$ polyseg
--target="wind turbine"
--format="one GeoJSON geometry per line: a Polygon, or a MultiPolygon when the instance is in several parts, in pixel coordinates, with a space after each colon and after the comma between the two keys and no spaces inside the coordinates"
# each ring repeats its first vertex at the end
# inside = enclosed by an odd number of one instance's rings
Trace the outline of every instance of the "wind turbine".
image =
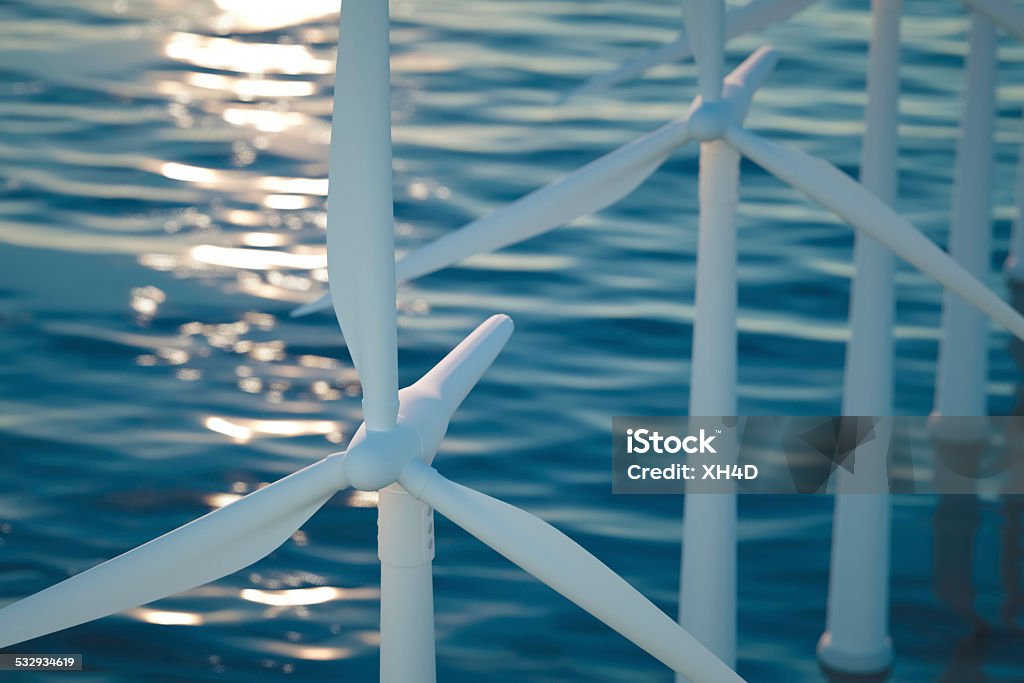
{"type": "MultiPolygon", "coordinates": [[[[986,279],[990,272],[991,242],[991,180],[997,70],[996,24],[982,11],[971,11],[970,16],[966,70],[967,78],[957,151],[948,243],[950,254],[977,278],[986,279]]],[[[936,448],[947,450],[952,457],[980,456],[989,437],[983,421],[970,421],[973,429],[966,430],[962,421],[948,428],[943,416],[987,416],[985,385],[988,373],[988,331],[974,310],[957,297],[947,292],[943,304],[943,332],[940,345],[938,376],[930,432],[936,448]]]]}
{"type": "MultiPolygon", "coordinates": [[[[1015,210],[1010,242],[1007,258],[1004,264],[1004,273],[1016,300],[1024,301],[1024,142],[1019,144],[1014,195],[1015,210]]],[[[1020,120],[1024,125],[1024,112],[1020,120]]]]}
{"type": "MultiPolygon", "coordinates": [[[[697,0],[686,5],[689,35],[694,35],[701,90],[687,117],[672,122],[511,203],[400,258],[395,269],[400,279],[410,279],[435,271],[473,255],[516,243],[613,204],[641,184],[675,149],[694,139],[702,143],[700,190],[701,206],[692,386],[701,388],[691,397],[691,414],[727,415],[735,412],[735,253],[736,153],[741,154],[829,209],[868,239],[859,241],[859,264],[871,259],[882,278],[887,268],[871,254],[894,252],[972,304],[1020,338],[1024,338],[1024,319],[951,257],[892,210],[877,194],[884,194],[884,165],[894,165],[894,134],[870,144],[877,181],[869,180],[871,192],[828,163],[750,132],[742,126],[754,93],[777,61],[773,50],[762,48],[721,81],[725,16],[721,0],[697,0]]],[[[684,624],[719,656],[729,662],[735,650],[734,501],[727,495],[688,497],[681,608],[684,624]]],[[[888,511],[886,500],[870,505],[871,524],[858,525],[851,497],[841,497],[833,567],[865,547],[860,543],[867,538],[883,571],[865,578],[863,583],[878,590],[869,613],[882,616],[881,627],[868,626],[868,638],[887,643],[886,611],[888,511]],[[884,535],[870,538],[873,529],[884,535]]],[[[885,648],[848,666],[839,654],[844,646],[861,655],[858,633],[864,630],[863,610],[846,610],[846,600],[835,599],[830,609],[830,624],[818,651],[829,665],[861,671],[889,655],[885,648]]],[[[873,361],[887,362],[885,321],[874,320],[873,332],[863,333],[872,318],[855,308],[872,303],[864,281],[854,291],[863,293],[854,305],[854,337],[875,340],[875,349],[865,340],[849,351],[848,370],[868,373],[873,361]]],[[[872,68],[885,110],[894,107],[894,73],[886,85],[880,65],[872,68]]],[[[844,397],[844,406],[881,405],[882,399],[844,397]]],[[[891,55],[895,37],[887,34],[882,55],[891,55]]],[[[884,31],[893,32],[892,17],[887,15],[884,31]]],[[[300,314],[325,304],[321,301],[296,312],[300,314]]]]}
{"type": "Polygon", "coordinates": [[[431,508],[437,511],[677,671],[696,682],[743,681],[733,671],[619,576],[562,533],[529,513],[448,480],[431,466],[453,413],[495,359],[512,332],[511,320],[497,315],[482,324],[419,381],[399,391],[397,376],[397,334],[390,134],[388,7],[386,0],[347,0],[341,24],[332,132],[328,262],[335,310],[363,385],[364,421],[344,453],[337,453],[150,542],[0,610],[0,649],[183,591],[242,569],[278,548],[336,492],[349,486],[364,491],[380,491],[379,550],[381,561],[381,678],[385,683],[434,682],[435,676],[430,563],[434,553],[431,508]]]}
{"type": "MultiPolygon", "coordinates": [[[[990,273],[992,230],[991,195],[998,58],[997,51],[997,26],[990,13],[967,1],[969,13],[968,50],[965,62],[966,86],[964,90],[952,196],[948,243],[950,253],[978,278],[987,278],[990,273]]],[[[988,377],[988,330],[978,322],[976,312],[947,292],[943,302],[943,333],[940,339],[937,380],[929,432],[937,458],[947,463],[956,462],[961,466],[980,462],[990,439],[986,384],[988,377]],[[963,416],[974,416],[976,420],[964,420],[963,416]]],[[[947,481],[957,477],[948,472],[945,477],[935,476],[936,489],[941,493],[947,481]]],[[[970,596],[964,595],[962,603],[950,605],[955,609],[970,609],[970,596]]],[[[935,516],[943,515],[944,501],[940,500],[935,516]]],[[[978,3],[997,10],[1001,3],[978,3]]],[[[1019,299],[1014,295],[1014,303],[1019,306],[1019,299]]]]}
{"type": "MultiPolygon", "coordinates": [[[[857,487],[850,473],[839,467],[836,476],[826,627],[817,647],[819,660],[828,673],[884,676],[892,662],[892,647],[889,635],[889,590],[891,503],[888,493],[852,493],[857,487]]],[[[856,234],[854,249],[854,275],[851,287],[849,316],[851,333],[846,349],[841,413],[848,416],[887,416],[893,414],[893,374],[894,258],[884,246],[865,234],[856,234]]],[[[872,0],[872,32],[868,56],[867,99],[860,169],[860,182],[885,204],[893,205],[897,192],[898,117],[901,0],[872,0]]],[[[885,491],[888,439],[881,436],[858,447],[859,480],[865,465],[871,467],[870,477],[885,491]]]]}

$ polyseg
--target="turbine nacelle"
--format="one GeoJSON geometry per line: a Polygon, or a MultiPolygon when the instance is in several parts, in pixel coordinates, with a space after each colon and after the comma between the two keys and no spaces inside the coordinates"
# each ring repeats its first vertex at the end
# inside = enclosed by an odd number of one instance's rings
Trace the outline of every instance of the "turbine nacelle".
{"type": "Polygon", "coordinates": [[[763,46],[753,53],[739,66],[724,79],[721,90],[722,94],[721,99],[707,100],[699,96],[693,101],[688,114],[688,131],[691,137],[701,142],[707,142],[722,139],[730,127],[741,125],[747,116],[754,94],[771,74],[778,62],[778,53],[770,46],[763,46]]]}
{"type": "Polygon", "coordinates": [[[362,491],[378,491],[396,482],[410,460],[421,458],[422,443],[419,433],[413,424],[399,414],[398,420],[394,428],[388,431],[367,430],[364,423],[354,436],[351,444],[345,455],[345,472],[349,486],[362,491]]]}
{"type": "Polygon", "coordinates": [[[496,314],[480,325],[419,381],[399,391],[398,420],[392,429],[385,431],[369,430],[364,422],[351,441],[345,457],[345,472],[348,485],[363,491],[377,491],[397,482],[411,461],[418,460],[428,465],[432,462],[446,433],[451,416],[494,361],[511,335],[514,325],[508,316],[496,314]]]}
{"type": "Polygon", "coordinates": [[[701,142],[708,142],[721,139],[737,119],[736,109],[732,102],[725,100],[719,100],[706,102],[697,100],[689,115],[689,133],[695,139],[701,142]]]}

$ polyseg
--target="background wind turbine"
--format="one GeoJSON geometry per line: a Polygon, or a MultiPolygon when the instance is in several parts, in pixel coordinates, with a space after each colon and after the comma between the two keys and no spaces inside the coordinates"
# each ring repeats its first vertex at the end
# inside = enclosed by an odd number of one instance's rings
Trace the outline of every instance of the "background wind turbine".
{"type": "MultiPolygon", "coordinates": [[[[889,631],[889,589],[891,502],[887,494],[849,493],[854,484],[850,472],[837,468],[826,628],[818,643],[818,657],[826,671],[859,675],[884,674],[893,660],[889,631]]],[[[893,371],[894,261],[891,253],[873,238],[858,232],[854,246],[854,270],[850,298],[850,337],[846,350],[841,413],[847,416],[888,416],[893,414],[893,371]]],[[[864,187],[889,206],[896,202],[897,186],[901,0],[872,0],[872,31],[868,60],[865,127],[859,177],[864,187]]],[[[873,474],[884,488],[888,439],[877,438],[857,448],[858,463],[879,465],[873,474]]]]}
{"type": "MultiPolygon", "coordinates": [[[[990,189],[997,68],[996,24],[980,12],[971,12],[963,110],[957,151],[948,248],[953,257],[979,279],[986,279],[990,273],[991,227],[990,189]]],[[[951,435],[941,428],[941,416],[981,416],[987,414],[985,385],[988,372],[988,334],[974,310],[957,297],[947,292],[943,304],[943,333],[941,338],[932,435],[941,444],[953,440],[953,447],[968,436],[964,434],[951,435]]],[[[976,443],[959,443],[961,448],[977,448],[987,435],[978,433],[968,440],[976,443]]]]}
{"type": "MultiPolygon", "coordinates": [[[[990,200],[997,69],[996,24],[983,11],[970,11],[965,87],[956,160],[948,241],[948,248],[952,256],[979,279],[987,279],[990,274],[992,228],[990,200]]],[[[936,454],[944,461],[980,462],[990,436],[986,420],[945,420],[944,417],[987,416],[988,330],[980,322],[976,313],[961,300],[947,292],[943,300],[943,314],[934,405],[929,427],[936,454]]],[[[940,500],[936,515],[940,516],[944,500],[940,500]]],[[[970,610],[969,600],[957,607],[970,610]]],[[[942,491],[940,480],[935,487],[942,491]]]]}
{"type": "MultiPolygon", "coordinates": [[[[615,150],[529,194],[402,256],[396,263],[395,269],[397,280],[411,280],[445,268],[476,254],[488,252],[526,240],[567,224],[578,218],[607,208],[628,195],[656,171],[672,152],[693,139],[689,129],[689,116],[684,116],[615,150]]],[[[757,89],[774,68],[777,58],[773,50],[763,48],[752,55],[725,78],[725,99],[736,114],[745,114],[757,89]]],[[[327,293],[318,299],[292,311],[294,317],[331,309],[331,294],[327,293]]],[[[691,111],[699,103],[698,99],[691,107],[691,111]]]]}
{"type": "MultiPolygon", "coordinates": [[[[737,249],[736,214],[738,206],[739,156],[717,133],[716,126],[727,121],[742,121],[747,111],[735,112],[727,96],[723,101],[724,46],[725,40],[724,1],[700,0],[683,3],[685,30],[694,40],[700,102],[691,114],[691,130],[700,143],[699,174],[699,208],[694,325],[688,414],[692,416],[728,416],[737,414],[737,249]]],[[[736,542],[737,502],[734,492],[714,495],[686,495],[684,499],[678,621],[727,663],[736,664],[736,542]]],[[[771,69],[777,60],[774,53],[769,53],[771,69]]]]}
{"type": "Polygon", "coordinates": [[[531,514],[445,479],[431,465],[452,415],[497,356],[512,332],[511,319],[497,315],[487,320],[414,385],[398,391],[389,106],[388,3],[381,0],[347,0],[341,25],[332,141],[328,263],[335,310],[363,385],[364,421],[344,453],[335,454],[144,545],[0,610],[0,649],[183,591],[242,569],[279,547],[336,492],[347,487],[381,492],[379,549],[382,561],[381,679],[387,683],[430,682],[434,681],[433,624],[429,563],[434,553],[431,507],[680,673],[697,682],[742,681],[740,677],[619,576],[562,533],[531,514]]]}
{"type": "Polygon", "coordinates": [[[1009,0],[962,0],[968,9],[984,16],[1018,39],[1024,40],[1024,10],[1009,0]]]}
{"type": "MultiPolygon", "coordinates": [[[[1010,243],[1007,258],[1004,264],[1004,272],[1016,298],[1024,292],[1018,291],[1024,289],[1024,141],[1018,147],[1018,158],[1014,197],[1014,215],[1010,243]]],[[[1021,123],[1024,124],[1024,112],[1022,112],[1021,123]]]]}

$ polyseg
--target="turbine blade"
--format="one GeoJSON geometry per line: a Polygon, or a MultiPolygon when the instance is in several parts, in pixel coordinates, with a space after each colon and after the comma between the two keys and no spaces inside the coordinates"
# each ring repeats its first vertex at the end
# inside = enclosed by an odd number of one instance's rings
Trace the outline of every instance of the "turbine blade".
{"type": "Polygon", "coordinates": [[[985,16],[1009,34],[1020,40],[1024,40],[1024,10],[1007,0],[964,0],[965,4],[971,9],[985,16]]]}
{"type": "Polygon", "coordinates": [[[534,515],[446,479],[431,467],[417,460],[410,463],[399,481],[404,488],[483,542],[624,636],[674,670],[694,681],[739,682],[743,680],[667,615],[595,557],[562,533],[534,515]]]}
{"type": "MultiPolygon", "coordinates": [[[[639,76],[660,65],[683,60],[693,56],[693,47],[687,34],[681,34],[677,40],[646,51],[610,71],[591,78],[562,97],[560,103],[581,95],[599,92],[639,76]]],[[[817,0],[752,0],[745,5],[727,10],[725,17],[725,37],[727,41],[737,37],[760,32],[770,25],[798,13],[817,0]]]]}
{"type": "Polygon", "coordinates": [[[304,304],[292,310],[289,315],[293,318],[303,317],[332,308],[332,302],[329,290],[312,302],[304,304]]]}
{"type": "Polygon", "coordinates": [[[790,147],[778,144],[738,127],[733,127],[726,133],[725,140],[747,158],[832,211],[855,228],[874,238],[896,254],[974,305],[1017,337],[1024,340],[1024,318],[934,243],[865,188],[831,164],[790,147]]]}
{"type": "Polygon", "coordinates": [[[347,3],[341,17],[334,96],[328,194],[327,257],[330,289],[335,310],[362,384],[365,421],[369,430],[389,430],[396,422],[398,406],[396,307],[390,120],[388,3],[377,0],[355,0],[347,3]]]}
{"type": "Polygon", "coordinates": [[[145,544],[0,610],[0,649],[175,594],[233,573],[263,558],[283,543],[336,492],[345,486],[342,457],[331,456],[145,544]]]}
{"type": "Polygon", "coordinates": [[[426,392],[440,399],[450,417],[458,408],[466,397],[499,355],[513,332],[514,326],[512,319],[505,315],[494,315],[480,325],[419,380],[402,392],[426,392]]]}
{"type": "Polygon", "coordinates": [[[492,251],[530,238],[612,205],[633,191],[661,165],[673,149],[685,143],[689,138],[686,119],[680,119],[619,148],[531,193],[476,220],[401,258],[397,265],[397,277],[403,280],[415,278],[438,270],[476,254],[492,251]]]}
{"type": "Polygon", "coordinates": [[[726,15],[726,40],[741,36],[759,32],[772,24],[789,18],[818,1],[816,0],[752,0],[746,4],[728,11],[726,15]]]}
{"type": "Polygon", "coordinates": [[[685,34],[681,34],[676,40],[645,51],[632,59],[626,61],[612,70],[590,78],[582,84],[562,95],[556,104],[563,104],[569,100],[580,96],[600,92],[627,81],[641,76],[657,66],[687,59],[693,56],[693,49],[689,39],[685,34]]]}
{"type": "Polygon", "coordinates": [[[723,100],[730,102],[733,108],[736,122],[741,122],[745,119],[754,95],[772,73],[778,62],[779,57],[777,52],[770,46],[762,46],[745,60],[725,78],[723,90],[723,100]]]}

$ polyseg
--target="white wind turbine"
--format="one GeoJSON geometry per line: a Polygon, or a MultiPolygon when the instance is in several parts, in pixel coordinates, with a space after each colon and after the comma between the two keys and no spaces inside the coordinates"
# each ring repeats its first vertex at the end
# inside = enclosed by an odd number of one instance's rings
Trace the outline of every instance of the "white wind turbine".
{"type": "MultiPolygon", "coordinates": [[[[836,476],[826,627],[817,647],[819,660],[827,670],[842,674],[883,675],[891,664],[892,648],[889,633],[889,591],[891,504],[888,494],[849,494],[854,482],[848,472],[839,467],[836,476]]],[[[850,416],[887,416],[893,413],[893,373],[894,261],[891,252],[868,235],[857,234],[854,247],[854,269],[849,308],[850,338],[846,348],[841,413],[850,416]]],[[[872,0],[872,30],[868,59],[866,112],[860,164],[860,182],[886,204],[893,205],[897,192],[898,117],[901,0],[872,0]]],[[[871,474],[885,490],[887,438],[878,438],[862,445],[856,453],[860,464],[875,465],[871,474]]]]}
{"type": "Polygon", "coordinates": [[[137,548],[0,610],[0,649],[189,589],[246,567],[279,547],[336,492],[349,486],[365,491],[379,491],[379,552],[381,559],[381,680],[386,683],[433,682],[435,677],[431,574],[434,509],[695,683],[743,680],[629,584],[569,538],[532,514],[447,480],[431,466],[453,413],[497,356],[513,330],[509,318],[497,315],[487,320],[415,384],[398,391],[390,133],[388,7],[386,0],[347,0],[341,25],[332,135],[328,265],[336,312],[363,385],[364,421],[344,453],[335,454],[137,548]]]}
{"type": "MultiPolygon", "coordinates": [[[[861,276],[855,281],[851,313],[854,340],[848,350],[846,376],[882,372],[881,382],[858,381],[844,390],[844,413],[887,414],[891,403],[891,351],[891,252],[905,259],[1023,339],[1024,318],[887,205],[894,193],[896,72],[893,67],[898,55],[898,2],[876,2],[870,87],[873,93],[862,171],[865,188],[828,163],[748,132],[742,125],[753,94],[775,65],[774,51],[762,48],[722,81],[721,77],[727,17],[721,0],[695,0],[686,4],[685,18],[699,65],[700,93],[686,116],[618,149],[524,197],[406,255],[397,262],[397,277],[408,280],[440,269],[473,255],[525,240],[619,201],[652,174],[674,149],[692,140],[701,141],[701,213],[698,244],[697,293],[691,385],[702,389],[691,394],[690,415],[726,415],[735,414],[736,342],[735,214],[739,152],[824,206],[858,230],[857,263],[861,276]]],[[[876,571],[838,581],[851,572],[840,570],[833,576],[827,631],[819,650],[823,660],[834,668],[868,672],[889,660],[887,632],[888,502],[885,496],[869,501],[853,496],[838,496],[833,568],[855,569],[861,563],[848,558],[870,556],[876,571]],[[842,586],[864,588],[844,597],[842,586]]],[[[735,501],[728,495],[687,497],[680,616],[685,626],[723,660],[732,663],[735,649],[735,501]]],[[[330,305],[323,299],[296,311],[299,315],[330,305]]],[[[768,0],[756,0],[750,6],[768,7],[768,0]]],[[[973,3],[995,4],[998,0],[968,0],[973,3]]]]}

